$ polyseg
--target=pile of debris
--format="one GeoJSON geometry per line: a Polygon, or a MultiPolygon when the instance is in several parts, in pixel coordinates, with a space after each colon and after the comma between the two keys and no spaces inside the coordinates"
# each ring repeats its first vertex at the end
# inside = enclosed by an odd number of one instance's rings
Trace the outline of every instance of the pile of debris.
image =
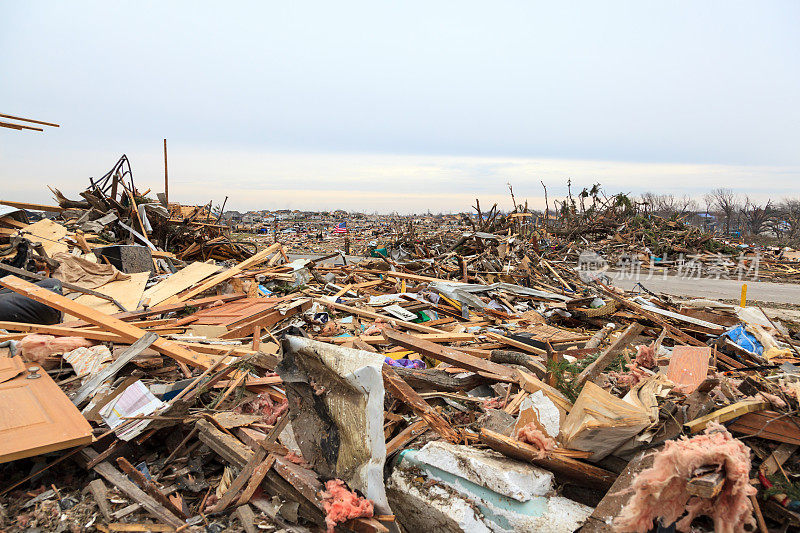
{"type": "Polygon", "coordinates": [[[546,236],[523,216],[494,215],[438,247],[419,242],[410,257],[381,256],[343,265],[340,256],[290,260],[280,242],[252,252],[227,242],[209,216],[146,203],[119,167],[82,194],[87,205],[60,199],[60,219],[28,223],[14,218],[0,296],[0,433],[0,469],[4,476],[0,527],[5,531],[321,531],[649,531],[656,527],[729,531],[800,526],[798,476],[800,361],[795,331],[756,307],[739,307],[712,301],[629,294],[596,280],[583,279],[572,266],[547,257],[546,236]],[[133,251],[109,258],[102,245],[137,239],[151,255],[133,251]]]}

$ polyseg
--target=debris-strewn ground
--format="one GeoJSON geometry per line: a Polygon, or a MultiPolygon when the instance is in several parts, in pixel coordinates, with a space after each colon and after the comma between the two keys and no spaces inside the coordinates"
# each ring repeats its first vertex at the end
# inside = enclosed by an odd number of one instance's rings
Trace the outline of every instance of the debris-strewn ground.
{"type": "MultiPolygon", "coordinates": [[[[17,204],[0,213],[4,241],[0,302],[0,462],[0,528],[4,531],[566,531],[649,531],[662,518],[681,529],[786,531],[800,526],[798,389],[800,381],[797,323],[790,314],[678,295],[628,293],[607,283],[602,262],[679,270],[679,254],[753,264],[755,254],[680,222],[646,215],[619,201],[599,205],[593,215],[548,225],[520,205],[514,213],[480,212],[443,223],[351,222],[347,232],[363,232],[349,254],[331,247],[315,258],[292,259],[288,253],[302,251],[303,236],[292,231],[277,239],[234,233],[211,206],[181,206],[138,190],[125,157],[75,200],[54,189],[58,205],[17,204]]],[[[794,280],[797,272],[792,262],[776,256],[760,259],[764,278],[794,280]]]]}

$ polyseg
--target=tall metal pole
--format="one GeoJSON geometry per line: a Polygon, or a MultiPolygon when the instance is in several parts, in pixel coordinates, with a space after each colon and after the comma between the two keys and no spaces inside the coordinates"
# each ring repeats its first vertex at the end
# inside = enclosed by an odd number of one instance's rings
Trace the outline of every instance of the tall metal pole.
{"type": "Polygon", "coordinates": [[[169,207],[168,183],[168,178],[167,155],[167,140],[165,139],[163,140],[164,146],[164,189],[165,201],[169,207]]]}

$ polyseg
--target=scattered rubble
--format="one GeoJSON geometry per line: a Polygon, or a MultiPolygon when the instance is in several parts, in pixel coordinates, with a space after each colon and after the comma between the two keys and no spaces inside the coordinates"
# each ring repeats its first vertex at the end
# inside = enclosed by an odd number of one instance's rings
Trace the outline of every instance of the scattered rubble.
{"type": "MultiPolygon", "coordinates": [[[[649,531],[655,527],[716,531],[800,527],[798,396],[800,375],[796,325],[769,317],[760,308],[645,293],[629,294],[581,271],[576,263],[588,243],[609,257],[685,253],[739,252],[713,237],[670,221],[642,218],[622,202],[598,206],[593,215],[544,224],[520,205],[513,213],[483,212],[421,236],[413,226],[400,227],[356,262],[337,253],[321,258],[292,258],[283,242],[241,242],[210,206],[189,207],[151,199],[136,187],[126,157],[73,201],[54,188],[58,206],[15,203],[0,215],[7,245],[0,253],[0,330],[0,416],[1,527],[5,531],[359,531],[649,531]]],[[[769,271],[792,279],[794,269],[776,259],[769,271]]]]}

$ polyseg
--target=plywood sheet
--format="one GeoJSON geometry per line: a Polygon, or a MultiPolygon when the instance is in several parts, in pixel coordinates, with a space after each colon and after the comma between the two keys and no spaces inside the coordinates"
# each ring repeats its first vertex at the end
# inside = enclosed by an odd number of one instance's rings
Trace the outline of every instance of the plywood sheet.
{"type": "Polygon", "coordinates": [[[19,231],[21,235],[33,243],[41,243],[49,257],[56,253],[68,251],[68,245],[60,240],[67,235],[67,229],[59,224],[47,219],[43,219],[19,231]]]}
{"type": "Polygon", "coordinates": [[[92,428],[68,398],[46,373],[39,371],[40,378],[28,380],[28,373],[24,372],[17,377],[0,384],[0,432],[0,463],[6,462],[88,443],[92,441],[92,428]]]}
{"type": "Polygon", "coordinates": [[[193,262],[184,268],[158,283],[145,291],[143,296],[150,299],[150,307],[154,306],[183,291],[193,286],[213,274],[217,273],[222,267],[216,265],[199,262],[193,262]]]}
{"type": "Polygon", "coordinates": [[[670,360],[667,372],[667,376],[676,386],[680,386],[683,391],[687,394],[692,392],[706,379],[709,366],[709,360],[711,353],[711,347],[681,346],[676,346],[673,350],[670,360]]]}
{"type": "MultiPolygon", "coordinates": [[[[129,311],[137,308],[144,292],[145,286],[149,276],[149,272],[143,272],[129,274],[130,278],[126,280],[113,281],[95,289],[96,291],[113,297],[121,303],[129,311]]],[[[75,299],[76,302],[83,304],[103,313],[110,315],[121,311],[113,302],[91,295],[83,294],[75,299]]],[[[64,321],[76,320],[74,317],[68,315],[64,317],[64,321]]]]}
{"type": "Polygon", "coordinates": [[[202,325],[222,325],[230,328],[242,323],[272,312],[276,305],[282,301],[282,298],[247,298],[217,306],[208,308],[197,312],[193,315],[194,319],[193,324],[202,325]]]}

